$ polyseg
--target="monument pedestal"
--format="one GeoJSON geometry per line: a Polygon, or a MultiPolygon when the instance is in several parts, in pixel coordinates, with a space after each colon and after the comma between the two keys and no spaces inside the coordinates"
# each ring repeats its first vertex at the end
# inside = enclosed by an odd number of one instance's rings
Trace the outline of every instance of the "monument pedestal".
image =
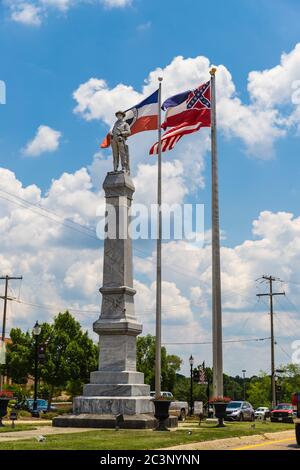
{"type": "Polygon", "coordinates": [[[75,398],[73,404],[73,415],[56,417],[53,421],[53,426],[98,427],[115,427],[117,415],[123,415],[122,427],[135,428],[153,428],[157,424],[153,414],[154,409],[150,397],[150,387],[144,384],[144,375],[136,371],[136,336],[142,332],[142,325],[137,322],[134,310],[134,295],[132,269],[132,252],[131,239],[128,233],[129,212],[134,191],[134,186],[129,174],[122,172],[109,172],[103,184],[106,199],[107,221],[106,227],[107,235],[104,242],[103,286],[100,290],[102,297],[101,315],[92,327],[99,336],[100,351],[99,356],[99,370],[91,373],[90,382],[84,386],[82,395],[75,398]]]}

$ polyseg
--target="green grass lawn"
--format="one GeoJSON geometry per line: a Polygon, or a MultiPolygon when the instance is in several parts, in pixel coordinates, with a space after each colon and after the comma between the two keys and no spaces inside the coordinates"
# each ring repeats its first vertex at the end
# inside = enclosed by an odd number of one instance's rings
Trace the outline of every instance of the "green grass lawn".
{"type": "Polygon", "coordinates": [[[191,435],[188,434],[188,428],[169,432],[159,432],[140,430],[94,430],[86,432],[69,434],[47,436],[45,442],[39,443],[34,439],[11,442],[2,442],[0,437],[0,450],[94,450],[147,450],[173,446],[183,444],[225,438],[259,434],[293,429],[294,425],[290,424],[264,423],[256,423],[255,429],[251,428],[251,423],[232,423],[223,428],[217,428],[210,424],[202,424],[201,427],[191,427],[192,431],[191,435]]]}
{"type": "Polygon", "coordinates": [[[0,428],[0,433],[13,432],[23,431],[28,430],[36,429],[36,425],[30,424],[16,424],[14,428],[12,428],[11,424],[5,424],[5,426],[1,427],[0,428]]]}

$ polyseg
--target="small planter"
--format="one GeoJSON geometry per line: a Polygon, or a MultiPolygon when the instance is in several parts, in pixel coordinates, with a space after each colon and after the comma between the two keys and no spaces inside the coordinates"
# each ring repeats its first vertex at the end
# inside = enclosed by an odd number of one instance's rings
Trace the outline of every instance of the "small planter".
{"type": "Polygon", "coordinates": [[[171,401],[172,400],[167,400],[153,399],[153,401],[155,409],[154,417],[158,420],[158,425],[156,429],[156,431],[169,431],[169,430],[166,426],[166,421],[169,417],[169,409],[171,401]]]}
{"type": "Polygon", "coordinates": [[[215,402],[213,403],[215,410],[215,415],[218,419],[218,427],[225,427],[224,422],[225,417],[226,419],[226,411],[227,403],[225,402],[215,402]]]}
{"type": "Polygon", "coordinates": [[[4,426],[2,422],[2,418],[6,416],[7,412],[8,402],[9,404],[10,398],[6,397],[0,397],[0,425],[1,427],[4,426]]]}

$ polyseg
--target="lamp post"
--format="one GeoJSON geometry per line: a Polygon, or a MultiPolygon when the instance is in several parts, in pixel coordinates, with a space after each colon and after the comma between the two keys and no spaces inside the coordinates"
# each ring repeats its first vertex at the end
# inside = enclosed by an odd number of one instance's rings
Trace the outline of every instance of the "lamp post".
{"type": "MultiPolygon", "coordinates": [[[[275,375],[275,379],[274,377],[275,383],[275,406],[277,406],[277,405],[280,400],[280,396],[281,387],[280,382],[278,385],[279,377],[276,375],[275,375]]],[[[285,371],[282,369],[276,369],[274,374],[283,374],[285,371]]]]}
{"type": "Polygon", "coordinates": [[[41,328],[37,320],[32,331],[35,338],[35,359],[34,380],[34,398],[32,416],[35,417],[39,417],[39,413],[37,409],[37,401],[38,381],[38,352],[39,340],[39,336],[41,332],[41,328]]]}
{"type": "Polygon", "coordinates": [[[246,387],[245,378],[246,370],[244,370],[246,369],[242,370],[243,376],[243,398],[245,402],[246,399],[246,387]]]}
{"type": "Polygon", "coordinates": [[[193,371],[194,359],[192,355],[191,355],[189,359],[190,367],[190,416],[194,415],[193,414],[193,371]]]}

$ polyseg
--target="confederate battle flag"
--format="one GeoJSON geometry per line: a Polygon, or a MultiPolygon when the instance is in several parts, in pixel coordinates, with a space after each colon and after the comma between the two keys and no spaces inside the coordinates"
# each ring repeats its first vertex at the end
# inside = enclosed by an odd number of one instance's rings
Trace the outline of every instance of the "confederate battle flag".
{"type": "MultiPolygon", "coordinates": [[[[180,140],[183,135],[198,131],[202,127],[211,127],[211,82],[209,81],[194,90],[190,90],[168,98],[162,105],[162,110],[167,110],[162,127],[164,129],[171,128],[163,134],[161,141],[161,148],[162,152],[173,149],[176,143],[180,140]]],[[[151,148],[149,154],[158,154],[158,141],[151,148]]]]}

